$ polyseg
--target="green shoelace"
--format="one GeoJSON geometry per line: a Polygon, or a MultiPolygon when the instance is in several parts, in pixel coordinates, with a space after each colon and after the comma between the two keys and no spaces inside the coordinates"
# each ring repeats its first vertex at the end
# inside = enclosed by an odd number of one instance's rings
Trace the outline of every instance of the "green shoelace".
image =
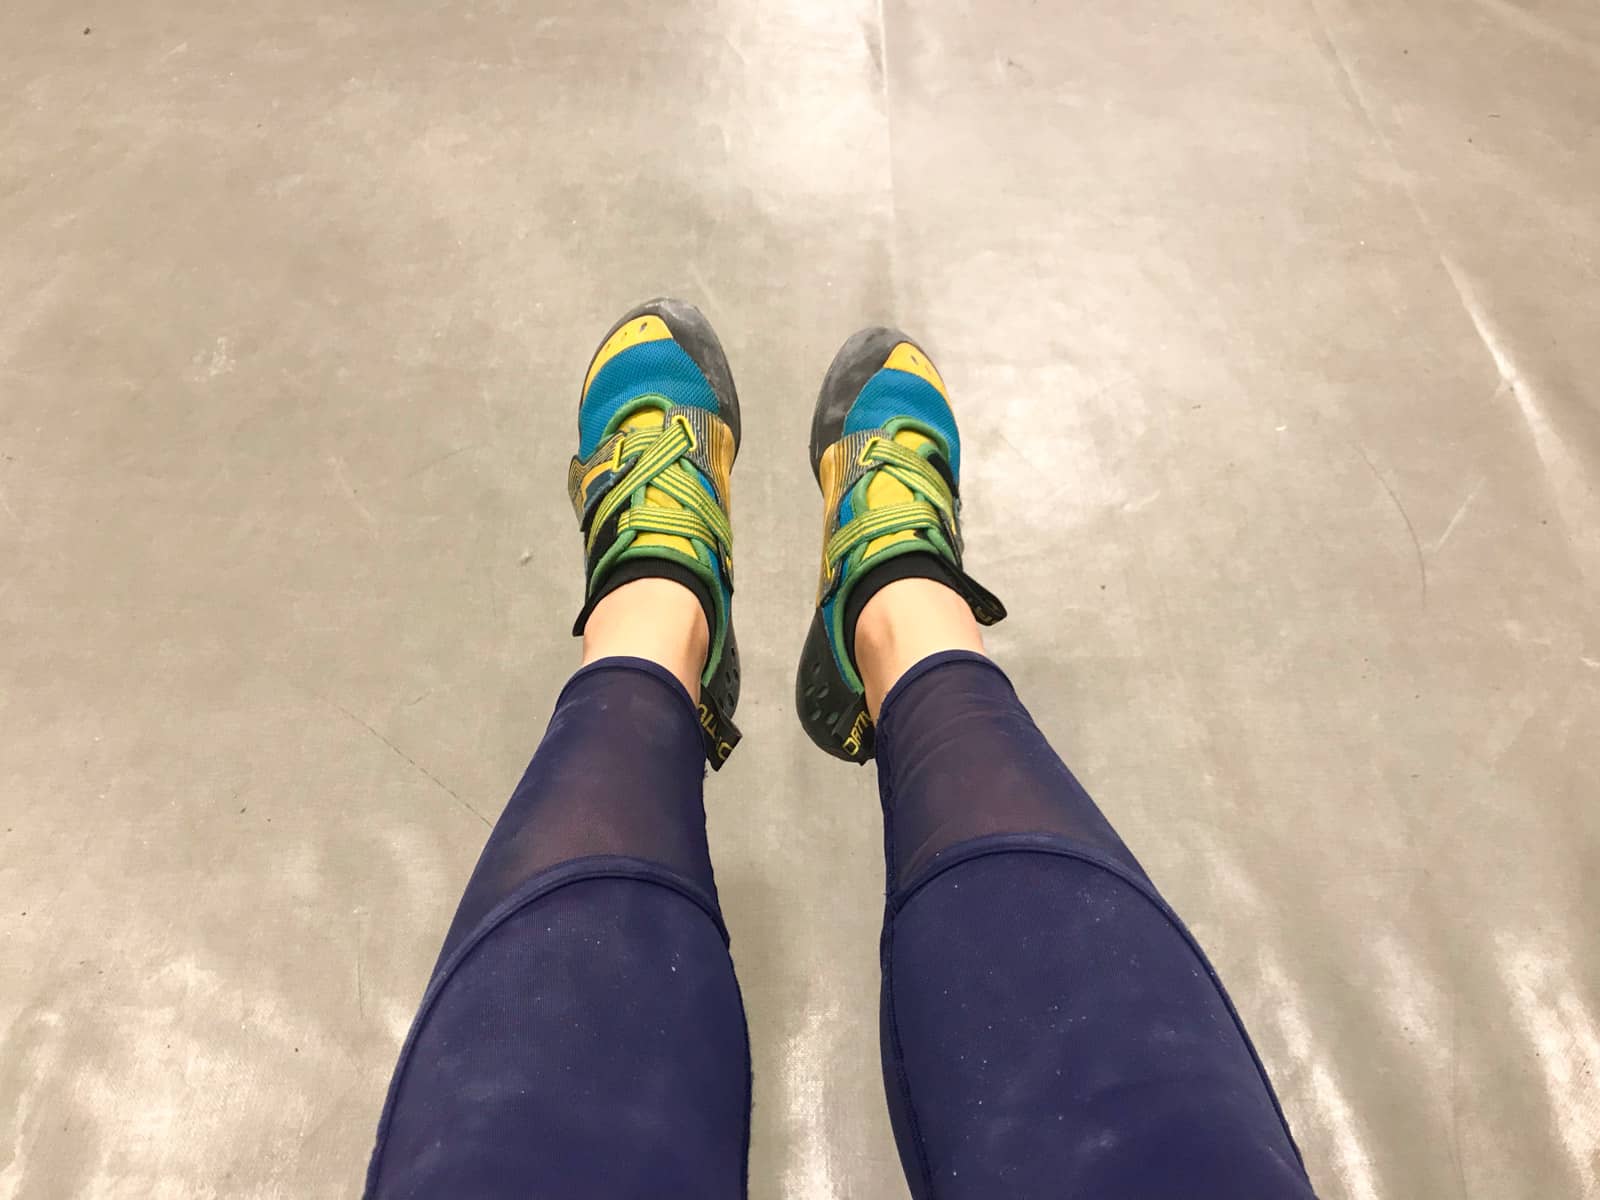
{"type": "Polygon", "coordinates": [[[954,500],[949,486],[941,475],[920,455],[884,437],[874,437],[867,442],[858,460],[862,466],[874,466],[887,472],[913,492],[929,498],[898,503],[870,509],[858,515],[829,538],[824,550],[825,568],[829,575],[856,547],[882,536],[905,531],[921,531],[929,533],[939,548],[947,549],[944,529],[955,525],[954,500]]]}
{"type": "Polygon", "coordinates": [[[695,433],[686,418],[678,414],[661,427],[628,431],[616,444],[612,457],[615,470],[632,457],[637,461],[603,498],[590,527],[586,549],[592,552],[598,533],[618,508],[640,496],[618,520],[618,530],[694,538],[715,548],[726,570],[731,560],[732,529],[727,515],[701,482],[697,469],[686,457],[696,449],[695,433]],[[683,507],[677,509],[651,502],[641,491],[653,486],[683,507]]]}

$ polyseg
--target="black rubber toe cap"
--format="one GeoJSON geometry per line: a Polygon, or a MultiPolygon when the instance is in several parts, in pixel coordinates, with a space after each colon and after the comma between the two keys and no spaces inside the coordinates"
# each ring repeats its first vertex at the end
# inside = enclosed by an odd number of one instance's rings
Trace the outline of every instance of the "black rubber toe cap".
{"type": "Polygon", "coordinates": [[[860,331],[848,338],[836,355],[823,380],[815,409],[810,440],[810,458],[814,475],[820,476],[820,462],[825,449],[844,436],[843,429],[849,411],[864,386],[883,366],[896,346],[902,343],[910,343],[926,356],[916,342],[901,330],[884,326],[874,326],[860,331]]]}
{"type": "Polygon", "coordinates": [[[710,322],[698,308],[688,302],[668,297],[658,297],[638,305],[616,321],[597,345],[596,352],[620,329],[630,321],[649,315],[659,317],[671,332],[674,339],[704,373],[719,403],[719,415],[732,432],[736,449],[741,442],[741,426],[739,403],[730,367],[720,342],[710,322]]]}

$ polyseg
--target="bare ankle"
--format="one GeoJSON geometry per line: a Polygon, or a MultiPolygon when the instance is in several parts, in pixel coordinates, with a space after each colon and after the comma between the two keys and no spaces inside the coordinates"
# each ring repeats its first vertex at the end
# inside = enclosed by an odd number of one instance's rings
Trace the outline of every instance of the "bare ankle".
{"type": "Polygon", "coordinates": [[[950,587],[926,578],[907,578],[887,584],[867,602],[856,622],[854,646],[856,665],[864,685],[868,711],[875,721],[883,700],[896,681],[917,662],[939,651],[957,649],[985,653],[979,627],[966,601],[950,587]]]}
{"type": "Polygon", "coordinates": [[[688,588],[670,579],[648,577],[624,584],[599,602],[589,616],[584,629],[582,663],[587,664],[602,658],[622,656],[644,658],[666,667],[682,683],[693,699],[699,700],[702,675],[709,650],[709,632],[701,602],[688,588]]]}

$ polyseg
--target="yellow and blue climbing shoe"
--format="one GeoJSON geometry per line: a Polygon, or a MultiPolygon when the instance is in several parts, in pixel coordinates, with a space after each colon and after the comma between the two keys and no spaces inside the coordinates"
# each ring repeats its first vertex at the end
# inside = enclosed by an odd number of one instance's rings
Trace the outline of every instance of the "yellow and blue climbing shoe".
{"type": "Polygon", "coordinates": [[[710,633],[710,648],[702,680],[699,714],[709,763],[719,769],[740,738],[732,719],[739,695],[739,664],[731,621],[732,577],[729,485],[740,436],[739,404],[726,357],[709,322],[696,308],[679,300],[659,299],[640,305],[616,323],[591,359],[579,401],[580,446],[569,470],[568,489],[585,541],[586,601],[573,630],[580,636],[591,612],[602,598],[627,582],[646,577],[663,577],[684,585],[700,599],[710,633]]]}
{"type": "Polygon", "coordinates": [[[1006,616],[1002,603],[963,571],[959,515],[960,439],[943,380],[922,348],[898,330],[876,327],[857,333],[842,346],[823,380],[813,420],[809,457],[824,497],[824,539],[817,609],[803,649],[795,691],[800,720],[813,741],[836,757],[863,764],[874,756],[874,735],[853,653],[855,622],[869,598],[887,584],[908,577],[931,578],[952,588],[967,601],[979,623],[990,626],[1006,616]]]}

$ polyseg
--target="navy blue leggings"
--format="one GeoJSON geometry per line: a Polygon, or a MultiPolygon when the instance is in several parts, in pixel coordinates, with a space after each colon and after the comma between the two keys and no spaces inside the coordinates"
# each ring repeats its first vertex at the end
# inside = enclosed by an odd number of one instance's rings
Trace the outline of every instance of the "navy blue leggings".
{"type": "MultiPolygon", "coordinates": [[[[1098,809],[1050,747],[995,664],[955,651],[922,661],[896,685],[882,708],[877,745],[889,886],[882,943],[881,1052],[891,1118],[911,1192],[919,1200],[996,1200],[1081,1197],[1102,1200],[1299,1200],[1314,1195],[1267,1077],[1211,966],[1098,809]]],[[[394,1074],[368,1173],[368,1197],[733,1198],[745,1196],[751,1075],[746,1030],[704,836],[702,751],[693,702],[666,670],[642,660],[609,659],[580,670],[563,690],[546,736],[490,837],[462,900],[394,1074]]]]}

